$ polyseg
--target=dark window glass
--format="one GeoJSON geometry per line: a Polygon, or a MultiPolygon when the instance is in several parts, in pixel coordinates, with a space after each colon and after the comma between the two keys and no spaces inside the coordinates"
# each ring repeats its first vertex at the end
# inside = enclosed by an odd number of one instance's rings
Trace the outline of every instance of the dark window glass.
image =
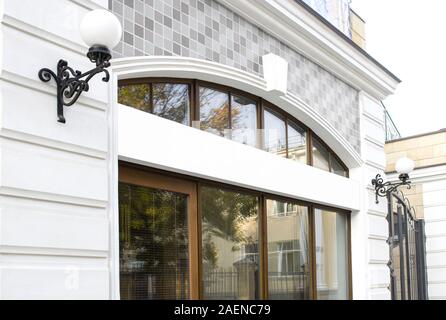
{"type": "Polygon", "coordinates": [[[315,209],[315,233],[316,255],[317,298],[320,300],[344,300],[349,298],[348,287],[348,278],[349,274],[348,267],[348,234],[347,215],[345,214],[319,209],[315,209]]]}
{"type": "Polygon", "coordinates": [[[267,200],[266,204],[267,214],[268,263],[268,283],[269,299],[275,299],[298,300],[310,298],[310,271],[309,248],[309,236],[308,207],[300,206],[295,204],[272,200],[267,200]]]}
{"type": "Polygon", "coordinates": [[[118,103],[125,105],[147,112],[151,112],[150,105],[150,84],[135,84],[133,85],[127,85],[119,86],[118,93],[118,103]]]}
{"type": "Polygon", "coordinates": [[[332,155],[331,156],[331,171],[336,174],[342,176],[347,177],[347,172],[345,169],[337,159],[332,155]]]}
{"type": "Polygon", "coordinates": [[[265,110],[264,115],[264,149],[269,152],[277,154],[283,157],[286,157],[286,130],[285,121],[277,116],[269,110],[265,110]]]}
{"type": "Polygon", "coordinates": [[[236,141],[252,146],[256,146],[257,120],[257,107],[256,102],[250,99],[240,96],[232,95],[231,99],[231,116],[232,128],[231,132],[232,140],[236,141]]]}
{"type": "Polygon", "coordinates": [[[122,299],[189,299],[189,264],[187,214],[187,196],[180,194],[120,183],[119,188],[120,246],[120,291],[122,299]]]}
{"type": "Polygon", "coordinates": [[[329,160],[329,153],[328,149],[324,146],[316,139],[312,139],[313,151],[313,166],[320,169],[328,171],[330,171],[329,160]]]}
{"type": "Polygon", "coordinates": [[[305,164],[307,163],[306,140],[306,130],[302,128],[290,121],[288,121],[288,158],[305,164]]]}
{"type": "Polygon", "coordinates": [[[189,86],[185,84],[154,83],[152,86],[153,94],[153,114],[157,115],[164,118],[187,125],[189,125],[190,121],[189,117],[190,113],[189,86]]]}
{"type": "Polygon", "coordinates": [[[202,234],[202,283],[204,299],[259,299],[259,262],[258,229],[259,202],[258,198],[253,196],[211,187],[202,187],[201,192],[202,234]]]}
{"type": "Polygon", "coordinates": [[[200,87],[199,90],[200,116],[200,129],[222,136],[229,137],[228,131],[229,127],[229,97],[227,93],[204,87],[200,87]]]}

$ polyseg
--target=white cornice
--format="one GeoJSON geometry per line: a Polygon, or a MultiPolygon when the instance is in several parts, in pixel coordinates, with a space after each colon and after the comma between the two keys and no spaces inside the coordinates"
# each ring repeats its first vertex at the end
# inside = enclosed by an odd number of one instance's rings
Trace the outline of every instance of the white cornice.
{"type": "Polygon", "coordinates": [[[97,3],[102,1],[83,0],[69,0],[72,2],[84,8],[89,10],[102,9],[106,8],[106,6],[104,5],[97,3]]]}
{"type": "Polygon", "coordinates": [[[368,57],[358,50],[312,14],[291,0],[217,0],[222,4],[265,31],[321,66],[358,90],[364,91],[376,98],[381,100],[394,92],[399,82],[380,67],[368,57]]]}
{"type": "Polygon", "coordinates": [[[275,104],[295,117],[311,129],[332,148],[349,168],[359,167],[363,163],[360,156],[346,139],[323,116],[297,96],[289,92],[284,95],[269,90],[265,79],[248,72],[221,64],[205,60],[184,57],[170,56],[152,56],[148,57],[135,57],[112,60],[112,72],[119,79],[125,79],[147,77],[163,77],[190,78],[213,82],[239,89],[261,97],[275,104]]]}

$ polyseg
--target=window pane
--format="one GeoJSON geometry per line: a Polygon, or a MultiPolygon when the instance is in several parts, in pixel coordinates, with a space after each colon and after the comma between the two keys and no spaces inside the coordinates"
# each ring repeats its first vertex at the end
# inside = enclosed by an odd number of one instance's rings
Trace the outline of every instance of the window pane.
{"type": "Polygon", "coordinates": [[[307,163],[306,144],[306,130],[291,122],[287,122],[289,123],[288,128],[288,157],[293,160],[306,164],[307,163]]]}
{"type": "Polygon", "coordinates": [[[180,194],[120,183],[119,187],[120,243],[120,290],[122,299],[189,299],[189,269],[187,211],[187,196],[180,194]]]}
{"type": "Polygon", "coordinates": [[[275,115],[269,111],[265,109],[264,116],[264,147],[265,151],[277,154],[281,156],[286,157],[286,132],[285,121],[275,115]]]}
{"type": "Polygon", "coordinates": [[[189,86],[185,84],[156,83],[152,85],[153,95],[153,114],[157,115],[161,117],[181,123],[186,125],[190,125],[189,117],[190,111],[189,102],[190,104],[189,95],[189,86]]]}
{"type": "Polygon", "coordinates": [[[316,266],[317,276],[317,297],[321,300],[337,300],[348,299],[348,236],[347,215],[318,209],[315,209],[316,266]]]}
{"type": "Polygon", "coordinates": [[[201,87],[199,88],[200,110],[200,128],[205,131],[211,132],[221,136],[228,136],[227,131],[229,128],[229,98],[227,93],[208,88],[201,87]]]}
{"type": "Polygon", "coordinates": [[[347,177],[347,172],[338,160],[333,156],[331,156],[331,163],[332,169],[331,167],[332,172],[338,175],[342,176],[347,177]]]}
{"type": "Polygon", "coordinates": [[[258,236],[258,198],[253,196],[204,186],[201,190],[202,234],[203,298],[208,299],[259,299],[259,259],[258,236]]]}
{"type": "Polygon", "coordinates": [[[250,99],[245,98],[240,96],[232,95],[231,107],[232,127],[232,140],[233,140],[252,146],[256,146],[257,118],[257,109],[256,102],[250,99]]]}
{"type": "Polygon", "coordinates": [[[267,210],[267,228],[268,250],[268,281],[269,299],[275,299],[298,300],[310,298],[310,271],[308,223],[308,208],[294,204],[271,200],[267,200],[266,206],[267,210]]]}
{"type": "Polygon", "coordinates": [[[150,107],[150,84],[135,84],[133,85],[127,85],[119,86],[118,91],[118,103],[138,109],[147,112],[151,112],[150,107]]]}
{"type": "Polygon", "coordinates": [[[316,139],[312,139],[313,149],[313,165],[314,167],[328,171],[330,171],[329,162],[329,153],[327,149],[316,139]]]}

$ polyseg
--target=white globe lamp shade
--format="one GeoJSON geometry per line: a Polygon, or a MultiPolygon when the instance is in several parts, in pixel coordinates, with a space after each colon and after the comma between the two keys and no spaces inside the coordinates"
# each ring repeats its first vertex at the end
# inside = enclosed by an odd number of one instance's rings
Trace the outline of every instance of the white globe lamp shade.
{"type": "Polygon", "coordinates": [[[120,42],[122,35],[122,27],[120,22],[116,16],[110,12],[104,9],[96,9],[98,10],[93,10],[87,13],[81,22],[80,27],[80,33],[83,40],[89,47],[98,46],[103,46],[109,49],[113,48],[120,42]]]}
{"type": "Polygon", "coordinates": [[[413,171],[415,166],[414,162],[410,158],[404,157],[402,158],[400,158],[396,163],[395,167],[396,171],[400,174],[409,174],[413,171]]]}

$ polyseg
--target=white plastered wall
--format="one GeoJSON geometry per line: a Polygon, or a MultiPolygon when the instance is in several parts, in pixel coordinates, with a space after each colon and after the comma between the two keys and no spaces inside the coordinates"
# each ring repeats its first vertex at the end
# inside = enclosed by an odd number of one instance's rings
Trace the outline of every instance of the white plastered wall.
{"type": "Polygon", "coordinates": [[[0,111],[0,299],[110,299],[108,192],[108,174],[107,157],[108,151],[107,118],[108,86],[97,78],[91,81],[91,90],[81,98],[75,106],[66,109],[67,124],[58,123],[56,113],[55,85],[42,83],[38,77],[39,69],[45,67],[55,69],[59,59],[66,59],[74,69],[87,70],[93,66],[84,55],[88,49],[81,41],[78,28],[81,19],[90,9],[107,7],[107,0],[5,0],[0,2],[2,9],[1,40],[0,111]]]}
{"type": "Polygon", "coordinates": [[[360,95],[361,129],[361,145],[363,165],[350,171],[351,177],[361,183],[361,211],[352,213],[352,251],[353,289],[354,299],[386,300],[391,298],[389,287],[390,281],[390,274],[387,265],[389,258],[389,248],[386,242],[388,235],[388,224],[386,219],[387,211],[387,199],[380,198],[379,204],[375,203],[374,190],[370,181],[378,174],[384,175],[386,161],[384,150],[385,133],[384,124],[384,114],[380,101],[361,91],[360,95]]]}

